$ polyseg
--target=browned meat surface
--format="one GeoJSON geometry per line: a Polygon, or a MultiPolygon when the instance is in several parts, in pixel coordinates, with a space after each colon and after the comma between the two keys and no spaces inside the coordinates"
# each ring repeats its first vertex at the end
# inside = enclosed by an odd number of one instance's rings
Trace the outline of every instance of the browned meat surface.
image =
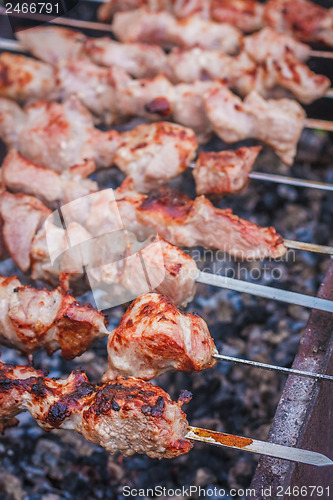
{"type": "Polygon", "coordinates": [[[159,123],[148,125],[144,124],[136,127],[130,131],[124,132],[121,136],[121,143],[114,158],[114,162],[119,168],[133,179],[136,189],[141,192],[148,192],[162,184],[166,183],[172,178],[183,172],[195,155],[197,147],[197,141],[193,131],[178,125],[167,122],[157,122],[159,123]]]}
{"type": "Polygon", "coordinates": [[[10,53],[4,52],[0,54],[0,95],[4,97],[10,98],[20,102],[26,102],[38,99],[51,99],[56,97],[57,93],[55,89],[53,69],[52,67],[39,61],[21,55],[17,55],[10,53]]]}
{"type": "MultiPolygon", "coordinates": [[[[182,195],[170,189],[162,189],[149,196],[141,195],[134,190],[132,183],[128,178],[116,192],[117,210],[125,227],[139,236],[145,226],[154,229],[164,239],[177,246],[191,247],[198,245],[208,248],[219,249],[238,257],[263,258],[269,256],[275,258],[283,255],[286,251],[281,236],[272,228],[262,228],[238,217],[229,209],[219,209],[215,207],[203,196],[198,197],[193,201],[182,195]]],[[[105,195],[106,191],[102,191],[95,195],[95,201],[89,210],[89,217],[85,223],[88,230],[92,233],[95,226],[101,235],[115,229],[114,223],[115,217],[114,207],[105,195]]]]}
{"type": "Polygon", "coordinates": [[[16,348],[28,355],[43,347],[49,355],[58,349],[62,349],[62,355],[69,360],[80,355],[88,349],[96,338],[103,337],[108,334],[106,321],[104,315],[89,305],[81,305],[71,296],[65,293],[59,288],[51,291],[35,289],[27,286],[22,286],[19,280],[15,277],[6,278],[0,276],[0,295],[1,299],[0,318],[0,342],[5,345],[16,348]]]}
{"type": "Polygon", "coordinates": [[[307,0],[269,0],[265,6],[264,19],[267,24],[275,30],[289,34],[302,41],[307,43],[316,42],[320,42],[333,47],[333,9],[326,9],[307,0]]]}
{"type": "Polygon", "coordinates": [[[112,25],[114,33],[119,40],[123,42],[144,42],[156,44],[166,48],[174,46],[178,46],[186,48],[197,46],[208,49],[215,49],[227,53],[232,54],[236,53],[239,48],[241,33],[237,28],[225,23],[218,23],[208,20],[202,19],[197,16],[193,16],[183,19],[177,19],[171,14],[165,11],[153,12],[143,8],[136,10],[124,12],[119,12],[115,14],[112,25]]]}
{"type": "Polygon", "coordinates": [[[188,452],[192,445],[185,437],[188,427],[185,413],[181,409],[182,404],[189,401],[191,396],[187,393],[180,396],[177,403],[172,401],[169,395],[160,388],[147,382],[138,379],[117,377],[112,382],[101,385],[91,385],[84,372],[78,371],[71,373],[68,378],[63,380],[46,378],[42,372],[29,367],[6,365],[0,362],[0,424],[3,428],[14,423],[15,415],[28,410],[39,426],[48,431],[59,428],[74,430],[83,435],[87,440],[100,445],[112,454],[118,452],[127,456],[136,453],[144,453],[153,458],[172,458],[188,452]]]}
{"type": "Polygon", "coordinates": [[[243,190],[248,184],[248,176],[257,157],[262,147],[252,147],[248,148],[244,147],[235,151],[205,152],[200,152],[193,171],[196,185],[196,191],[198,195],[221,195],[229,193],[237,193],[243,190]]]}
{"type": "Polygon", "coordinates": [[[269,257],[276,258],[284,255],[286,251],[281,236],[277,234],[274,228],[262,228],[238,217],[229,209],[219,209],[215,207],[203,196],[197,197],[193,202],[185,196],[164,188],[152,196],[146,198],[137,210],[137,218],[140,223],[156,229],[161,237],[179,246],[190,247],[198,245],[207,248],[219,249],[238,258],[260,258],[269,257]]]}
{"type": "MultiPolygon", "coordinates": [[[[99,190],[97,183],[89,179],[83,178],[75,168],[61,174],[39,166],[22,156],[15,150],[10,150],[4,160],[1,170],[1,179],[4,186],[10,191],[16,193],[23,193],[35,196],[42,201],[49,207],[57,208],[58,204],[65,204],[99,190]]],[[[95,164],[91,160],[89,169],[88,162],[85,166],[87,167],[83,175],[87,175],[95,170],[95,164]]]]}
{"type": "Polygon", "coordinates": [[[104,383],[119,375],[126,376],[135,376],[144,380],[149,380],[161,374],[169,371],[180,370],[187,372],[196,372],[213,366],[217,363],[213,356],[217,351],[206,324],[202,318],[192,314],[185,314],[179,311],[170,300],[159,294],[150,293],[140,297],[133,302],[123,316],[119,325],[110,335],[108,341],[108,358],[109,368],[103,378],[104,383]]]}

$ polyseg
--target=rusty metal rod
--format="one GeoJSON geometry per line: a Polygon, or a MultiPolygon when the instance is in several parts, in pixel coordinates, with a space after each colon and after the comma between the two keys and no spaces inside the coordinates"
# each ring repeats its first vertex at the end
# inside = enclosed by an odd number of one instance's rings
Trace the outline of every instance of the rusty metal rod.
{"type": "Polygon", "coordinates": [[[308,464],[316,466],[333,466],[333,461],[326,456],[322,454],[303,449],[285,446],[230,434],[189,426],[188,431],[185,437],[188,439],[218,446],[226,447],[235,449],[282,459],[290,461],[308,464]]]}

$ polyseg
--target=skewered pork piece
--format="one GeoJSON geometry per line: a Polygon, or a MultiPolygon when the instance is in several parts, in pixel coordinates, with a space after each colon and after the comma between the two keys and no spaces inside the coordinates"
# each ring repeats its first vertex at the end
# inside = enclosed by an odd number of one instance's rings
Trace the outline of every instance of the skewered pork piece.
{"type": "Polygon", "coordinates": [[[144,7],[151,11],[156,11],[165,10],[171,13],[178,18],[184,18],[195,14],[205,19],[210,19],[220,22],[226,22],[231,24],[246,32],[250,32],[255,31],[261,28],[263,24],[263,7],[260,3],[253,0],[237,0],[237,2],[230,0],[131,0],[123,1],[121,0],[109,0],[101,5],[98,11],[98,17],[100,21],[105,22],[110,21],[115,13],[125,11],[132,10],[144,7]]]}
{"type": "MultiPolygon", "coordinates": [[[[164,72],[173,83],[192,83],[197,80],[208,79],[214,80],[221,79],[232,89],[244,96],[255,90],[266,98],[277,87],[282,87],[294,93],[301,102],[308,103],[324,95],[331,82],[326,76],[314,74],[306,65],[301,63],[298,59],[305,60],[308,54],[309,47],[296,41],[285,35],[279,34],[268,28],[257,34],[242,38],[243,51],[237,56],[231,57],[217,51],[195,48],[186,50],[178,48],[173,49],[167,56],[160,47],[140,44],[123,44],[107,38],[86,38],[83,44],[84,35],[80,35],[66,28],[50,26],[20,32],[17,37],[33,55],[52,65],[59,61],[59,46],[67,46],[65,56],[72,61],[67,63],[66,68],[70,66],[74,70],[69,73],[70,80],[75,73],[75,82],[72,86],[69,80],[65,85],[66,91],[70,96],[76,88],[80,88],[80,69],[82,57],[88,56],[95,63],[110,67],[117,65],[136,78],[149,78],[164,72]],[[42,44],[40,40],[46,40],[47,48],[42,44]],[[79,64],[75,63],[75,59],[79,59],[79,64]]],[[[91,109],[89,102],[87,106],[91,109]]]]}
{"type": "MultiPolygon", "coordinates": [[[[61,61],[54,67],[25,56],[3,52],[0,56],[0,96],[15,99],[22,103],[30,103],[39,99],[49,100],[58,99],[63,100],[73,95],[78,96],[81,101],[96,117],[100,121],[111,124],[115,118],[112,104],[115,99],[115,89],[113,81],[113,68],[105,68],[95,65],[87,59],[78,59],[61,61]]],[[[122,70],[118,69],[118,73],[122,70]]]]}
{"type": "Polygon", "coordinates": [[[287,33],[306,43],[319,42],[333,47],[333,9],[326,9],[321,6],[307,0],[293,0],[292,2],[288,0],[269,0],[265,6],[264,15],[265,22],[271,27],[277,31],[287,33]]]}
{"type": "Polygon", "coordinates": [[[39,165],[53,170],[60,173],[76,165],[82,165],[84,172],[88,161],[90,167],[92,159],[98,167],[108,166],[112,165],[114,154],[119,144],[119,134],[115,131],[101,132],[93,126],[92,116],[80,102],[77,98],[73,97],[61,104],[54,102],[39,101],[22,109],[14,102],[0,97],[0,131],[1,137],[8,146],[14,148],[24,156],[39,165]]]}
{"type": "MultiPolygon", "coordinates": [[[[173,85],[163,75],[150,79],[133,80],[117,69],[114,73],[114,83],[117,90],[117,106],[123,116],[141,116],[155,120],[167,116],[176,122],[194,129],[201,140],[207,139],[214,130],[227,143],[251,137],[261,140],[271,146],[286,164],[291,164],[296,152],[296,145],[304,125],[305,113],[302,107],[294,101],[286,99],[264,101],[256,92],[252,92],[242,101],[218,81],[173,85]]],[[[45,110],[48,106],[51,110],[56,107],[58,114],[60,109],[57,104],[38,103],[27,108],[35,125],[30,125],[31,129],[37,128],[48,130],[49,117],[45,110]]],[[[93,142],[100,140],[102,152],[98,154],[97,163],[103,164],[103,160],[112,156],[115,141],[119,140],[119,135],[113,131],[108,132],[109,137],[93,129],[93,142]]],[[[83,146],[88,148],[88,159],[91,145],[91,138],[85,139],[92,131],[87,117],[83,124],[79,124],[84,136],[83,146]]],[[[73,110],[74,116],[85,114],[76,101],[71,99],[67,107],[68,119],[70,119],[69,112],[73,110]]],[[[43,163],[18,147],[14,142],[13,146],[30,159],[43,166],[43,163]]],[[[30,151],[36,141],[30,140],[26,147],[30,151]]],[[[13,126],[13,120],[5,116],[4,120],[13,126]]],[[[73,159],[67,161],[70,166],[74,164],[73,159]]],[[[2,116],[0,100],[0,118],[2,116]]],[[[4,107],[8,111],[8,103],[4,107]]],[[[1,128],[7,128],[4,123],[1,128]]],[[[59,154],[59,147],[55,150],[59,154]]]]}
{"type": "Polygon", "coordinates": [[[197,195],[214,195],[219,196],[229,193],[240,193],[247,185],[249,180],[248,176],[252,169],[253,164],[261,149],[260,145],[259,147],[246,147],[240,148],[234,151],[204,152],[199,152],[198,158],[193,169],[193,174],[195,181],[197,195]]]}
{"type": "Polygon", "coordinates": [[[169,371],[180,370],[187,372],[194,372],[213,367],[217,361],[213,356],[217,351],[204,320],[198,316],[191,314],[185,314],[179,311],[170,300],[160,294],[150,293],[140,297],[131,304],[122,318],[118,327],[112,331],[108,339],[108,361],[109,367],[102,380],[106,382],[117,376],[135,376],[144,380],[149,380],[161,374],[169,371]]]}
{"type": "Polygon", "coordinates": [[[18,39],[30,53],[39,59],[54,66],[61,61],[80,59],[87,57],[93,62],[99,65],[111,67],[114,66],[119,66],[131,75],[137,78],[148,77],[152,77],[164,71],[167,59],[167,56],[160,46],[140,43],[135,43],[123,44],[106,37],[92,38],[87,37],[82,33],[77,32],[70,29],[58,26],[44,26],[26,30],[16,34],[18,39]]]}
{"type": "Polygon", "coordinates": [[[75,298],[64,292],[61,287],[51,291],[34,289],[28,286],[22,286],[17,277],[0,277],[0,294],[1,300],[0,323],[0,342],[7,346],[16,348],[25,354],[30,354],[43,347],[49,355],[60,348],[65,359],[71,359],[84,353],[91,345],[95,339],[103,337],[108,334],[106,321],[104,315],[89,305],[80,305],[75,298]]]}
{"type": "MultiPolygon", "coordinates": [[[[139,125],[130,131],[119,134],[115,131],[102,132],[93,127],[92,117],[74,96],[62,104],[39,102],[25,108],[25,113],[12,101],[0,97],[0,136],[9,147],[14,147],[24,156],[41,167],[51,169],[60,174],[65,173],[62,177],[53,175],[49,172],[40,173],[47,183],[55,183],[53,189],[57,192],[56,185],[62,185],[62,192],[52,194],[44,190],[42,179],[39,175],[36,185],[31,185],[31,178],[24,182],[24,174],[20,179],[20,184],[26,184],[22,191],[32,194],[42,194],[43,199],[49,203],[71,196],[73,200],[82,189],[96,190],[91,181],[76,178],[80,173],[83,178],[94,170],[94,163],[99,167],[109,167],[115,164],[124,172],[131,175],[138,190],[148,192],[182,173],[194,156],[198,144],[193,131],[176,124],[164,122],[139,125]],[[76,179],[75,191],[70,190],[68,175],[76,179]],[[64,193],[68,187],[68,194],[64,193]]],[[[5,178],[5,182],[11,190],[15,191],[18,180],[7,183],[5,178]]]]}
{"type": "MultiPolygon", "coordinates": [[[[138,80],[130,80],[118,97],[122,108],[128,110],[133,109],[134,103],[139,103],[142,95],[152,95],[155,89],[158,96],[149,103],[145,104],[144,108],[154,114],[172,117],[173,121],[180,122],[186,126],[191,126],[196,132],[199,140],[204,140],[212,129],[224,142],[231,143],[251,137],[261,140],[270,146],[287,165],[291,165],[295,156],[297,144],[304,125],[305,113],[303,109],[297,102],[287,99],[265,100],[255,92],[248,95],[243,101],[223,85],[216,82],[197,82],[193,84],[180,84],[173,87],[167,86],[167,80],[162,77],[158,77],[147,81],[144,90],[138,80]]],[[[136,110],[140,115],[140,106],[136,110]]]]}
{"type": "MultiPolygon", "coordinates": [[[[239,258],[263,258],[268,256],[275,258],[282,256],[286,251],[281,236],[272,228],[263,228],[242,219],[233,214],[230,209],[219,209],[215,207],[203,196],[198,197],[193,201],[185,196],[165,187],[149,196],[142,195],[136,192],[130,179],[126,179],[122,185],[115,191],[117,206],[121,219],[126,228],[136,234],[145,226],[155,229],[161,237],[173,244],[182,247],[190,247],[199,245],[205,248],[219,249],[239,258]]],[[[114,209],[105,195],[105,190],[95,194],[85,225],[88,231],[95,236],[94,231],[101,234],[114,230],[114,209]]]]}
{"type": "Polygon", "coordinates": [[[167,74],[171,81],[177,83],[181,82],[190,83],[197,80],[208,79],[214,80],[221,79],[232,89],[242,96],[245,96],[256,90],[262,97],[270,97],[274,91],[283,89],[288,90],[302,103],[308,104],[325,95],[327,90],[330,86],[330,81],[326,76],[317,74],[311,71],[308,66],[298,61],[289,51],[279,60],[268,54],[262,63],[257,63],[248,56],[245,52],[241,52],[239,56],[233,57],[222,54],[217,51],[206,51],[198,48],[187,50],[173,49],[168,56],[167,74]]]}
{"type": "Polygon", "coordinates": [[[112,28],[115,35],[121,42],[145,42],[160,45],[165,48],[169,48],[176,46],[187,48],[198,46],[202,48],[219,50],[225,53],[234,54],[238,51],[241,37],[241,33],[237,28],[225,23],[217,23],[207,20],[202,19],[197,16],[191,16],[185,19],[178,20],[172,15],[166,11],[160,12],[151,12],[144,8],[132,11],[116,13],[113,19],[112,28]]]}
{"type": "Polygon", "coordinates": [[[4,160],[1,170],[1,180],[3,185],[10,191],[16,193],[23,193],[35,196],[46,204],[48,207],[55,208],[60,204],[65,204],[99,190],[97,183],[89,179],[82,178],[92,173],[95,169],[94,161],[86,162],[84,173],[82,166],[75,167],[60,174],[51,170],[39,166],[22,156],[15,150],[10,150],[4,160]],[[77,168],[80,172],[75,172],[77,168]]]}
{"type": "Polygon", "coordinates": [[[188,452],[191,448],[191,443],[185,437],[188,427],[185,413],[180,409],[183,404],[189,402],[191,395],[186,391],[180,395],[177,403],[172,401],[169,395],[160,388],[147,382],[138,379],[118,377],[108,384],[94,385],[90,383],[84,372],[78,370],[71,373],[67,379],[48,379],[42,371],[24,366],[6,365],[0,361],[0,425],[3,429],[8,426],[16,424],[16,415],[27,410],[43,430],[62,429],[75,430],[91,442],[97,443],[112,454],[118,451],[127,456],[137,453],[144,453],[153,458],[171,458],[188,452]]]}

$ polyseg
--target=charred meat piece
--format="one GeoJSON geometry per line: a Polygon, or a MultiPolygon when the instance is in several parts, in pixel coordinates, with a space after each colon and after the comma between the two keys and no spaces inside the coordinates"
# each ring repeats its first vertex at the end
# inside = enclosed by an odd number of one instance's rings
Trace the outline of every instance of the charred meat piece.
{"type": "Polygon", "coordinates": [[[198,195],[216,195],[220,196],[229,193],[237,193],[243,190],[248,184],[248,176],[257,157],[262,147],[252,147],[248,148],[244,147],[234,151],[206,152],[200,152],[193,171],[196,185],[196,191],[198,195]]]}
{"type": "Polygon", "coordinates": [[[190,400],[189,393],[179,399],[177,403],[171,400],[170,396],[159,387],[138,379],[117,377],[110,383],[99,385],[90,384],[84,372],[78,371],[71,373],[67,379],[49,379],[41,372],[29,367],[9,365],[0,362],[0,424],[3,428],[14,423],[15,416],[24,411],[28,411],[43,430],[62,429],[74,430],[81,434],[89,441],[100,445],[112,454],[118,452],[127,456],[137,453],[146,454],[152,458],[172,458],[188,452],[191,448],[191,443],[185,437],[188,427],[185,413],[181,409],[182,404],[190,400]]]}
{"type": "Polygon", "coordinates": [[[144,380],[149,380],[161,374],[169,371],[180,370],[190,373],[200,371],[215,365],[216,361],[213,356],[217,351],[206,324],[202,318],[192,314],[185,314],[179,311],[170,300],[159,294],[150,293],[140,297],[133,302],[123,316],[119,325],[110,335],[108,342],[108,359],[109,367],[103,379],[104,382],[111,380],[116,376],[135,376],[144,380]]]}
{"type": "Polygon", "coordinates": [[[0,276],[0,294],[2,307],[0,313],[0,343],[15,348],[26,354],[30,354],[44,347],[49,355],[60,348],[65,359],[71,359],[84,353],[91,345],[96,338],[107,336],[106,321],[104,315],[89,305],[80,305],[74,298],[62,291],[61,287],[51,291],[35,289],[27,286],[22,286],[19,280],[15,277],[6,278],[0,276]]]}

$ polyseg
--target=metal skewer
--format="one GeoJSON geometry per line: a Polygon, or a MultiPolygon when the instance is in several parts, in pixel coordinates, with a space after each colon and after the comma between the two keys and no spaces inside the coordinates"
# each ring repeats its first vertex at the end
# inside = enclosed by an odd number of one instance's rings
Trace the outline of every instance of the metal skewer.
{"type": "Polygon", "coordinates": [[[249,452],[301,463],[310,464],[316,466],[333,466],[333,461],[324,455],[319,453],[301,449],[289,447],[272,443],[252,439],[210,430],[189,426],[188,431],[185,437],[191,440],[203,442],[209,444],[236,449],[249,452]]]}
{"type": "Polygon", "coordinates": [[[234,357],[220,354],[217,354],[213,357],[222,361],[237,363],[252,366],[271,371],[277,371],[288,374],[293,374],[299,376],[316,379],[320,379],[333,381],[333,376],[328,375],[324,374],[318,374],[311,372],[305,371],[289,368],[258,362],[234,357]]]}
{"type": "Polygon", "coordinates": [[[217,275],[210,273],[199,271],[196,280],[197,282],[213,286],[230,289],[239,292],[252,294],[261,297],[275,300],[291,304],[299,305],[308,308],[317,309],[328,312],[333,312],[333,301],[298,293],[258,284],[245,281],[233,278],[217,275]]]}
{"type": "Polygon", "coordinates": [[[333,52],[327,51],[325,51],[311,50],[309,54],[311,58],[312,57],[321,58],[333,59],[333,52]]]}

